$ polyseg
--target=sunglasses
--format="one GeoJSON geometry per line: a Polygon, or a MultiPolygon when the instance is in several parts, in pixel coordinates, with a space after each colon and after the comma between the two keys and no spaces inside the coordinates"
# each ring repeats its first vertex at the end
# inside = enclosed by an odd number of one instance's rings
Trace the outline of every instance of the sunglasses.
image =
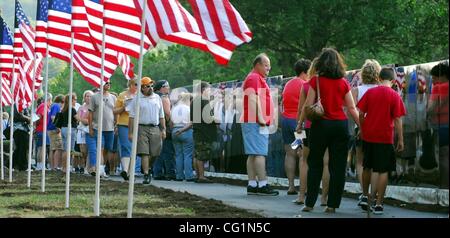
{"type": "Polygon", "coordinates": [[[142,85],[141,88],[151,88],[154,86],[152,85],[142,85]]]}
{"type": "Polygon", "coordinates": [[[105,85],[111,85],[111,82],[105,82],[105,85]]]}

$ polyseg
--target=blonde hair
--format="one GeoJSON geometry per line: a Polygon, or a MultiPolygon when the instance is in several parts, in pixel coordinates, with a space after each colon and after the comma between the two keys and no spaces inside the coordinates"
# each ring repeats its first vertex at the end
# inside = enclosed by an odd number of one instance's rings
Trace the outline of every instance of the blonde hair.
{"type": "Polygon", "coordinates": [[[131,87],[129,86],[136,84],[136,82],[137,82],[135,78],[128,80],[127,85],[127,87],[131,87]]]}
{"type": "Polygon", "coordinates": [[[316,59],[315,57],[311,63],[310,67],[307,72],[308,78],[310,79],[317,74],[316,65],[318,60],[317,56],[316,59]]]}
{"type": "Polygon", "coordinates": [[[377,60],[371,59],[367,59],[361,69],[361,76],[363,84],[373,84],[377,82],[381,69],[381,67],[377,60]]]}
{"type": "Polygon", "coordinates": [[[94,94],[93,91],[89,90],[86,90],[85,92],[84,90],[82,102],[85,103],[85,98],[88,93],[90,93],[92,96],[94,94]]]}

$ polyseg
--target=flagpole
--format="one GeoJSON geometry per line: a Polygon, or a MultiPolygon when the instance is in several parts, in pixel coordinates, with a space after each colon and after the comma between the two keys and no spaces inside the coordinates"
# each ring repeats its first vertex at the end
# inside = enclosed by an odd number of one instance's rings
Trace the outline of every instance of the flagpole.
{"type": "MultiPolygon", "coordinates": [[[[0,174],[1,180],[4,180],[4,158],[3,153],[4,153],[3,134],[3,95],[2,90],[3,92],[3,84],[1,81],[0,95],[0,111],[2,114],[2,121],[0,124],[1,138],[2,136],[0,143],[0,167],[1,165],[0,171],[1,169],[1,176],[0,174]]],[[[0,18],[2,10],[0,7],[0,18]]],[[[2,76],[0,72],[0,80],[2,80],[1,76],[2,76]]]]}
{"type": "MultiPolygon", "coordinates": [[[[4,130],[3,125],[3,91],[3,82],[0,82],[1,83],[0,94],[0,111],[2,114],[2,121],[0,124],[1,138],[2,136],[0,143],[0,160],[1,180],[4,180],[4,152],[3,133],[4,130]]],[[[0,80],[4,80],[1,77],[1,72],[0,75],[0,80]]],[[[1,10],[0,8],[0,12],[1,14],[1,10]]]]}
{"type": "MultiPolygon", "coordinates": [[[[102,160],[102,155],[101,151],[103,126],[103,106],[104,108],[103,96],[104,88],[103,90],[104,83],[103,79],[104,75],[104,71],[105,49],[105,40],[106,28],[103,22],[102,33],[102,38],[101,59],[101,63],[100,86],[100,99],[98,123],[97,143],[96,162],[96,184],[95,189],[94,208],[94,212],[96,216],[100,216],[100,164],[102,160]]],[[[102,19],[104,19],[104,8],[102,15],[103,15],[102,19]]]]}
{"type": "Polygon", "coordinates": [[[46,50],[46,73],[44,78],[45,84],[44,94],[45,93],[44,99],[45,107],[44,105],[43,128],[43,132],[42,139],[43,143],[41,151],[42,151],[41,156],[42,169],[41,184],[41,192],[45,192],[45,184],[46,158],[47,131],[48,117],[48,104],[47,106],[48,100],[48,66],[49,56],[48,58],[49,52],[48,45],[47,43],[46,50]]]}
{"type": "Polygon", "coordinates": [[[71,145],[72,139],[71,141],[72,131],[72,101],[73,95],[72,97],[73,91],[73,63],[74,41],[74,33],[72,30],[71,35],[71,50],[70,71],[69,96],[69,102],[65,102],[65,103],[69,103],[68,114],[68,123],[67,127],[68,129],[66,146],[67,144],[66,151],[66,178],[65,199],[66,197],[65,203],[65,207],[69,209],[70,193],[69,187],[70,185],[70,163],[71,149],[71,145]]]}
{"type": "MultiPolygon", "coordinates": [[[[1,180],[4,180],[4,152],[3,133],[3,129],[4,131],[3,124],[3,92],[2,94],[3,88],[3,82],[0,82],[1,83],[0,94],[0,111],[2,114],[2,120],[0,124],[1,137],[2,137],[0,141],[0,163],[1,169],[0,167],[1,173],[1,180]]],[[[0,80],[2,80],[1,75],[0,73],[0,80]]]]}
{"type": "Polygon", "coordinates": [[[13,140],[14,126],[14,111],[15,97],[14,90],[17,78],[16,80],[15,77],[15,59],[13,55],[12,79],[12,83],[11,87],[12,97],[11,111],[10,120],[10,135],[9,162],[9,181],[11,184],[12,180],[12,176],[13,150],[14,138],[13,140]]]}
{"type": "Polygon", "coordinates": [[[137,147],[138,126],[139,121],[140,111],[140,93],[142,73],[143,63],[143,50],[144,46],[145,24],[145,18],[146,6],[147,0],[144,0],[142,11],[143,11],[141,21],[141,34],[140,45],[139,64],[137,86],[138,91],[136,95],[135,116],[133,122],[133,135],[132,140],[131,163],[129,167],[130,174],[129,175],[129,182],[128,201],[127,218],[132,218],[133,206],[134,187],[135,177],[135,167],[137,147]]]}
{"type": "Polygon", "coordinates": [[[31,104],[32,102],[31,109],[31,114],[30,129],[29,138],[28,157],[28,161],[27,180],[27,187],[30,188],[31,186],[31,164],[33,140],[33,128],[34,130],[33,121],[33,113],[35,108],[34,107],[35,92],[36,70],[36,43],[34,43],[33,63],[32,62],[33,72],[32,86],[31,91],[32,91],[31,98],[31,104]]]}

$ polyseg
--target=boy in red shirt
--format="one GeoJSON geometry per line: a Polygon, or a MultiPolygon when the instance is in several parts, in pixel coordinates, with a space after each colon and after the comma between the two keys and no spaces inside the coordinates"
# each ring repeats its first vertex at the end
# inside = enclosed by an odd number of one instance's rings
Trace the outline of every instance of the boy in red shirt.
{"type": "Polygon", "coordinates": [[[362,178],[363,182],[363,196],[361,200],[361,206],[364,210],[368,209],[368,191],[372,173],[378,173],[377,188],[378,193],[374,210],[374,214],[383,214],[383,200],[388,181],[388,173],[395,169],[394,134],[394,126],[398,137],[396,151],[402,151],[404,146],[403,141],[402,124],[401,117],[407,113],[401,98],[395,90],[391,89],[391,83],[395,78],[393,70],[389,68],[383,68],[380,73],[380,78],[381,82],[380,86],[368,90],[361,100],[358,102],[357,106],[360,110],[359,116],[361,127],[361,134],[363,142],[363,150],[364,156],[363,165],[364,169],[362,178]]]}

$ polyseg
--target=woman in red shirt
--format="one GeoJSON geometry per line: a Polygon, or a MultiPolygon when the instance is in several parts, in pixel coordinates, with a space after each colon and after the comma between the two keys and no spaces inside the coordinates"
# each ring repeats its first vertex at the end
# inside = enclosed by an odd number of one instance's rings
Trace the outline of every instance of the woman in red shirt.
{"type": "Polygon", "coordinates": [[[295,173],[297,158],[296,150],[292,149],[290,145],[296,139],[294,134],[297,123],[297,118],[300,94],[303,84],[307,82],[308,77],[307,72],[311,64],[311,60],[301,59],[295,63],[294,67],[297,77],[294,78],[287,82],[283,90],[282,99],[283,107],[282,118],[282,130],[283,142],[286,153],[284,162],[286,174],[288,179],[289,187],[287,193],[289,195],[296,195],[297,193],[294,183],[295,173]]]}
{"type": "Polygon", "coordinates": [[[345,106],[352,116],[358,126],[359,126],[358,114],[353,99],[350,86],[344,77],[345,73],[345,65],[343,60],[339,53],[335,50],[330,48],[324,48],[318,58],[316,69],[318,76],[313,77],[310,81],[310,87],[305,104],[305,107],[312,105],[316,99],[316,93],[318,86],[320,91],[321,99],[325,114],[323,118],[312,122],[311,128],[310,153],[308,158],[307,193],[305,204],[303,211],[311,211],[313,208],[318,196],[323,167],[323,157],[326,149],[329,148],[329,170],[330,174],[329,191],[326,212],[330,213],[334,213],[336,208],[340,206],[345,183],[345,176],[347,153],[347,146],[349,137],[347,117],[343,108],[345,106]]]}
{"type": "MultiPolygon", "coordinates": [[[[307,120],[301,113],[303,107],[305,103],[309,88],[309,79],[313,77],[316,73],[315,66],[317,62],[317,57],[312,62],[310,67],[307,72],[308,76],[308,81],[303,84],[300,95],[298,107],[297,122],[296,132],[301,133],[304,128],[305,132],[305,136],[306,136],[303,140],[303,149],[297,151],[300,158],[299,165],[299,170],[300,186],[298,196],[293,202],[299,205],[303,205],[305,199],[307,179],[307,173],[308,169],[307,160],[309,153],[309,141],[310,135],[311,121],[307,120]]],[[[323,160],[324,162],[323,166],[322,183],[321,206],[326,206],[328,194],[329,184],[329,176],[328,163],[329,161],[328,150],[326,150],[323,160]]]]}

